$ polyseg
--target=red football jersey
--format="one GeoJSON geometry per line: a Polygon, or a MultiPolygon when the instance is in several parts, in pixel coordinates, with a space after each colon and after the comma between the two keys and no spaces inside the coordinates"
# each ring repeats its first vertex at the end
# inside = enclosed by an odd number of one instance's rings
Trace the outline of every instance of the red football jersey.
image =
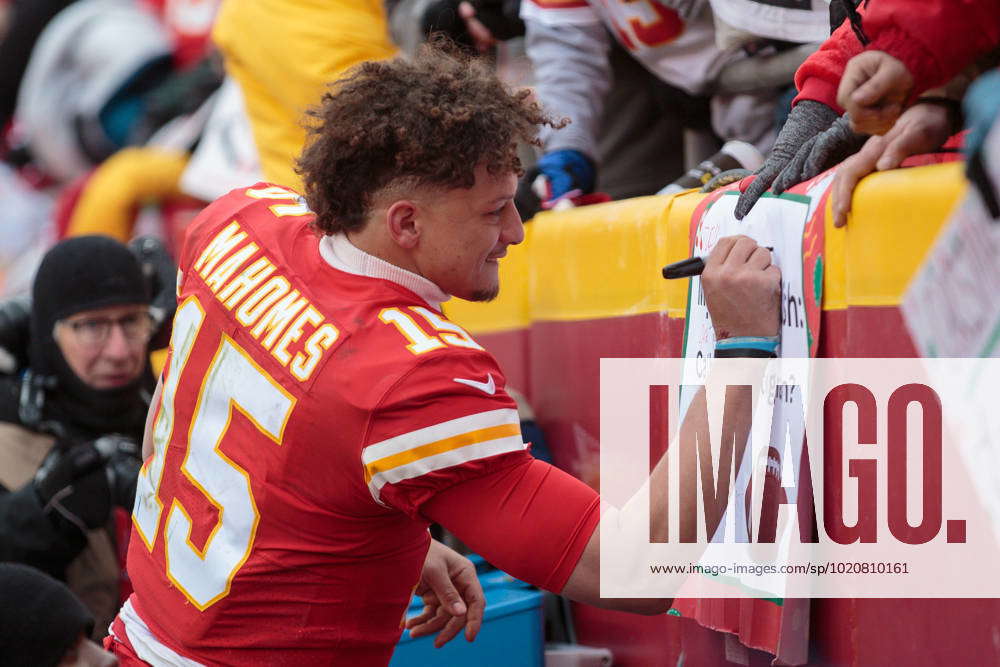
{"type": "Polygon", "coordinates": [[[135,592],[121,617],[137,655],[147,660],[169,654],[208,664],[383,665],[389,660],[412,589],[417,583],[430,538],[420,508],[442,490],[526,461],[515,402],[504,392],[504,377],[495,361],[463,329],[443,317],[435,300],[446,298],[432,283],[355,249],[343,236],[320,239],[309,227],[312,215],[295,192],[260,183],[214,202],[191,224],[179,265],[178,308],[153,426],[154,453],[140,471],[128,565],[135,592]]]}

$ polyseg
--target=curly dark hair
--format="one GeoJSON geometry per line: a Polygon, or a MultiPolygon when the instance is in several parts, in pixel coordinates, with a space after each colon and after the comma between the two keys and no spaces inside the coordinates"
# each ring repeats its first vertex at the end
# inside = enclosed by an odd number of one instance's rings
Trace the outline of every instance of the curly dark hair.
{"type": "Polygon", "coordinates": [[[482,163],[491,174],[523,171],[516,153],[519,140],[538,145],[537,132],[542,124],[560,128],[566,121],[556,122],[531,100],[529,90],[511,90],[497,78],[490,65],[472,57],[437,39],[423,46],[415,58],[365,62],[352,69],[325,94],[320,107],[310,112],[309,140],[296,166],[304,181],[306,200],[316,215],[315,228],[324,235],[360,229],[370,214],[375,196],[384,189],[399,185],[468,188],[475,184],[474,169],[482,163]]]}

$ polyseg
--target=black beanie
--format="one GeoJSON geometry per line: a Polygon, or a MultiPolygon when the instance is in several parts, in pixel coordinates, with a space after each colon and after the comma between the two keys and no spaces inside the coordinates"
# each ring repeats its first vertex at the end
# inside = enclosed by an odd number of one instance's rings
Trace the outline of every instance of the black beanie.
{"type": "Polygon", "coordinates": [[[17,665],[45,667],[57,665],[82,634],[89,638],[94,627],[94,619],[84,606],[64,584],[32,567],[11,563],[0,563],[0,656],[4,665],[17,665]]]}
{"type": "Polygon", "coordinates": [[[73,436],[89,439],[108,433],[117,433],[140,439],[148,406],[147,385],[152,376],[146,371],[130,385],[112,389],[94,389],[85,384],[70,368],[53,336],[55,322],[79,312],[112,306],[150,303],[146,285],[138,260],[125,245],[106,236],[81,236],[62,241],[49,250],[43,258],[34,279],[29,350],[29,365],[35,377],[55,379],[54,384],[47,384],[42,422],[27,424],[30,428],[48,431],[60,437],[73,436]]]}
{"type": "Polygon", "coordinates": [[[36,372],[47,375],[58,374],[62,370],[53,355],[52,331],[57,321],[82,311],[120,305],[150,303],[139,262],[126,246],[109,237],[92,235],[71,238],[62,241],[49,250],[42,260],[34,279],[31,327],[32,350],[31,365],[36,372]]]}

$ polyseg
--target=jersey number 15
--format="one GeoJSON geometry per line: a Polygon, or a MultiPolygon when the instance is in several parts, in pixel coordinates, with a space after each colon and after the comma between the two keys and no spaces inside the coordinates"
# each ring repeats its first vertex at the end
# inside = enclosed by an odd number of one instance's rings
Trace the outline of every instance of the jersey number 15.
{"type": "Polygon", "coordinates": [[[154,453],[140,471],[133,516],[136,533],[150,552],[160,537],[164,539],[166,577],[201,611],[228,595],[233,578],[249,557],[253,547],[259,516],[247,471],[225,455],[220,448],[228,433],[234,411],[239,410],[273,446],[281,446],[284,429],[295,405],[295,399],[233,340],[221,333],[216,352],[206,368],[186,368],[206,313],[195,296],[182,302],[175,315],[171,343],[172,352],[153,426],[154,453]],[[168,445],[174,435],[174,403],[181,377],[187,375],[185,386],[201,383],[187,437],[185,453],[178,472],[218,510],[218,517],[201,549],[190,540],[195,520],[178,498],[160,498],[168,445]],[[159,531],[165,500],[171,500],[163,531],[159,531]]]}

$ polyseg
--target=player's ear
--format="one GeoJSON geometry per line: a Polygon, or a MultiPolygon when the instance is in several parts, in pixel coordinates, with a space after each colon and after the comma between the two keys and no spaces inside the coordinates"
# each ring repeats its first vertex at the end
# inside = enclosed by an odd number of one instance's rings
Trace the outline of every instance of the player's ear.
{"type": "Polygon", "coordinates": [[[390,237],[400,246],[407,249],[415,247],[419,239],[420,229],[417,223],[417,208],[415,203],[409,200],[398,200],[390,205],[386,211],[385,224],[390,237]]]}

